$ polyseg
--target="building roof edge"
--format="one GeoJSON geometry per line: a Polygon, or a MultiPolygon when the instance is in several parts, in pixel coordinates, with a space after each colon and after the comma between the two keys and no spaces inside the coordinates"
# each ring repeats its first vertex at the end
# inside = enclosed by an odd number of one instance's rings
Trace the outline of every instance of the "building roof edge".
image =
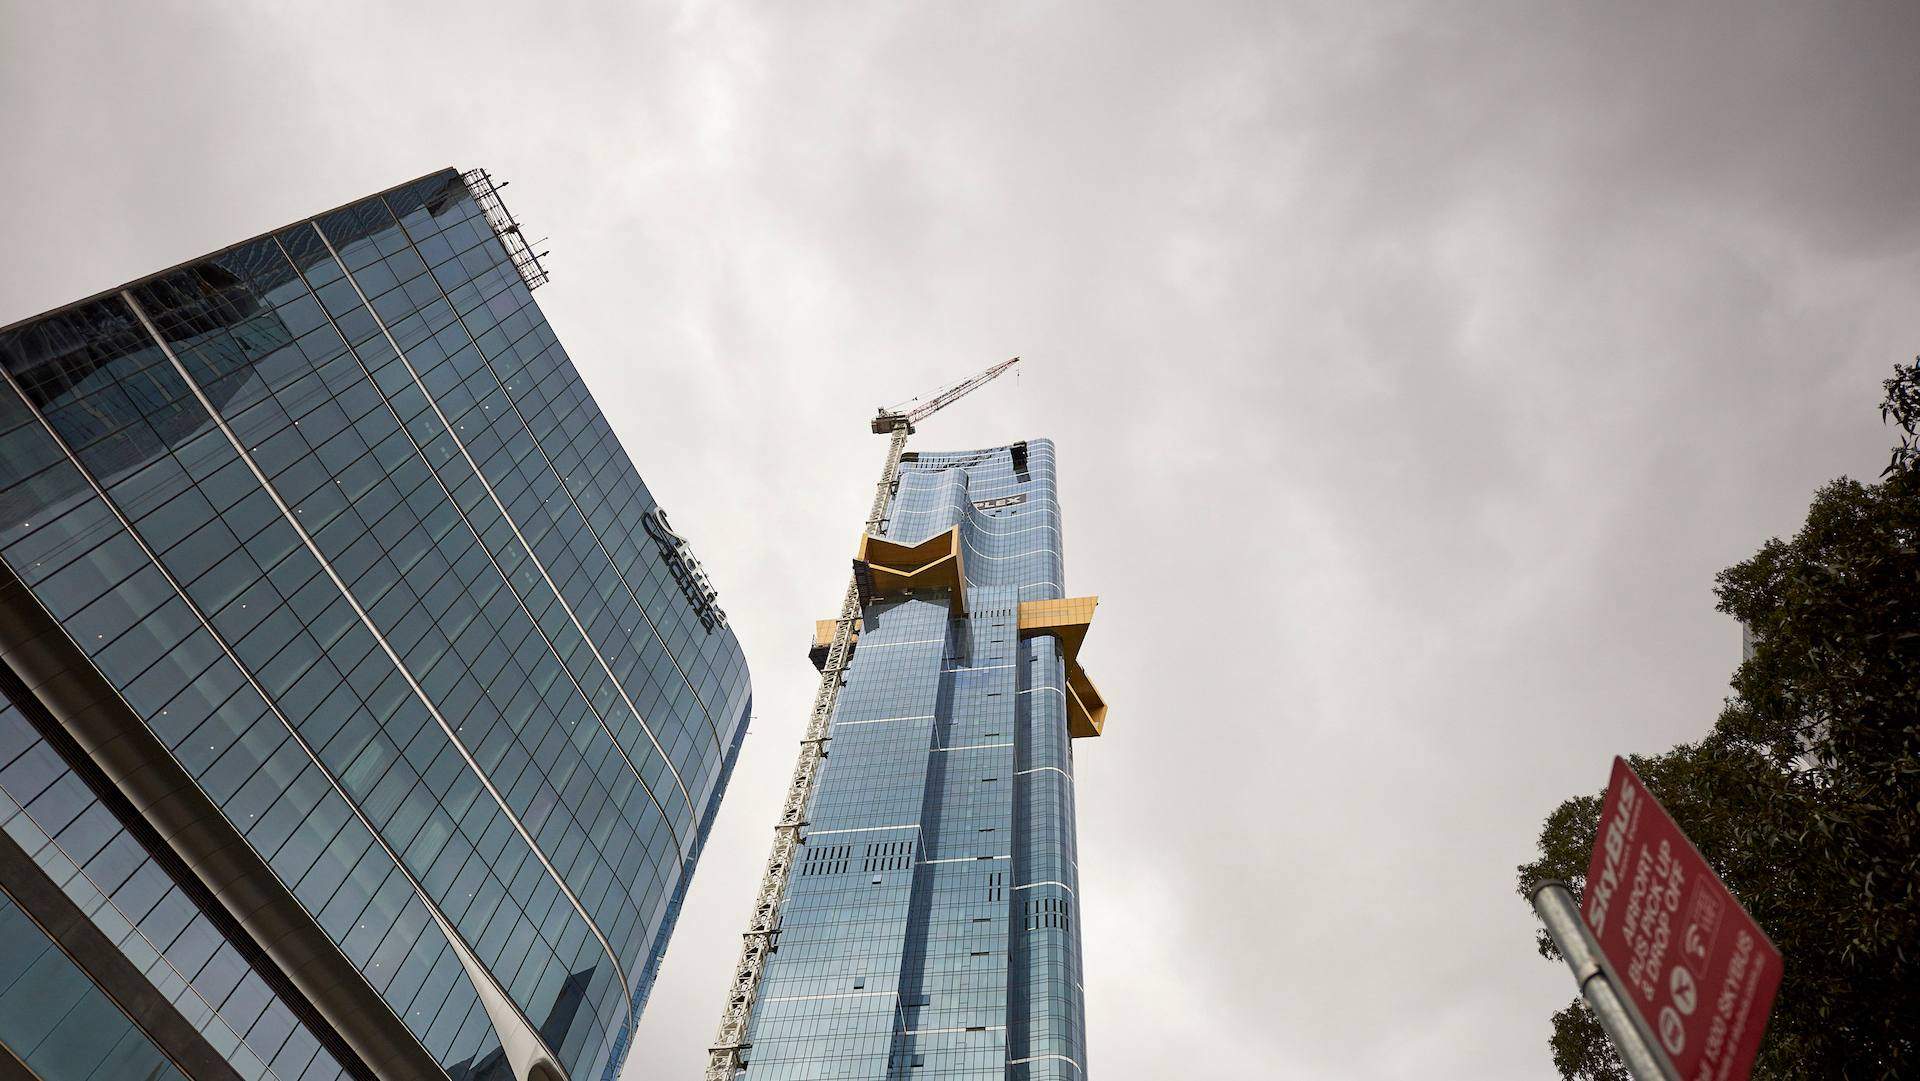
{"type": "Polygon", "coordinates": [[[348,202],[313,213],[208,252],[180,261],[158,270],[41,312],[12,321],[0,327],[1,335],[51,316],[95,302],[124,290],[138,286],[193,265],[219,256],[302,223],[348,208],[369,198],[383,196],[424,180],[446,173],[460,175],[459,170],[447,165],[366,195],[358,196],[348,202]]]}

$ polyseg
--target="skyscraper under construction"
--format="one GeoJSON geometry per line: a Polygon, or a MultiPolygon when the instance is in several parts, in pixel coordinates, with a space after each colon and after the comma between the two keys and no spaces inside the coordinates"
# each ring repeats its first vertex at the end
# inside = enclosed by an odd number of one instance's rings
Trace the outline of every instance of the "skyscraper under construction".
{"type": "Polygon", "coordinates": [[[1078,661],[1096,598],[1067,598],[1053,444],[1040,439],[980,451],[903,453],[908,414],[883,412],[874,429],[894,434],[892,452],[854,561],[854,580],[842,618],[817,625],[813,655],[824,682],[709,1070],[709,1078],[779,1081],[804,1078],[1080,1079],[1086,1072],[1071,740],[1100,734],[1106,709],[1078,661]]]}

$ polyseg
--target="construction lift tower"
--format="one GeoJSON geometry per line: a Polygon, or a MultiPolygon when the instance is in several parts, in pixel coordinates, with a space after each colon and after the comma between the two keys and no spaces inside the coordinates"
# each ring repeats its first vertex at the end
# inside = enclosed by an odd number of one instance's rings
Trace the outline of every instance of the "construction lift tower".
{"type": "MultiPolygon", "coordinates": [[[[862,611],[858,580],[850,580],[822,665],[821,680],[779,819],[772,848],[751,913],[706,1074],[706,1081],[735,1081],[745,1064],[746,1036],[767,957],[776,949],[782,905],[794,857],[801,844],[806,812],[829,737],[828,732],[850,655],[855,625],[862,611]]],[[[907,441],[916,424],[1010,370],[1021,359],[1016,356],[923,399],[916,399],[895,408],[880,408],[870,424],[872,432],[889,436],[889,448],[864,530],[869,536],[880,529],[891,498],[907,441]]]]}

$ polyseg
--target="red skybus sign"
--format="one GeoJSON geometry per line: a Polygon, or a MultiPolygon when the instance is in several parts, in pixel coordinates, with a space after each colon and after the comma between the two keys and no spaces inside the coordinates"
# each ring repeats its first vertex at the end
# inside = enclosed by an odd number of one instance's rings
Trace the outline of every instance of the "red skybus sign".
{"type": "Polygon", "coordinates": [[[1582,913],[1613,973],[1614,980],[1682,1081],[1743,1081],[1748,1077],[1782,974],[1782,957],[1624,760],[1616,757],[1588,873],[1582,913]]]}

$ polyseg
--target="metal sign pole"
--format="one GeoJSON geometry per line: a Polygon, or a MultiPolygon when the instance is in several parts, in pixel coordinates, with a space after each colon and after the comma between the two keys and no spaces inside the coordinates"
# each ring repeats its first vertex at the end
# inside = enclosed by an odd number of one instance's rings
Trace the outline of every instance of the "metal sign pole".
{"type": "Polygon", "coordinates": [[[1636,1024],[1631,1006],[1624,1001],[1605,969],[1599,945],[1580,914],[1578,903],[1567,884],[1550,880],[1537,887],[1530,901],[1576,978],[1580,992],[1592,1008],[1635,1081],[1682,1081],[1669,1071],[1662,1058],[1636,1024]]]}

